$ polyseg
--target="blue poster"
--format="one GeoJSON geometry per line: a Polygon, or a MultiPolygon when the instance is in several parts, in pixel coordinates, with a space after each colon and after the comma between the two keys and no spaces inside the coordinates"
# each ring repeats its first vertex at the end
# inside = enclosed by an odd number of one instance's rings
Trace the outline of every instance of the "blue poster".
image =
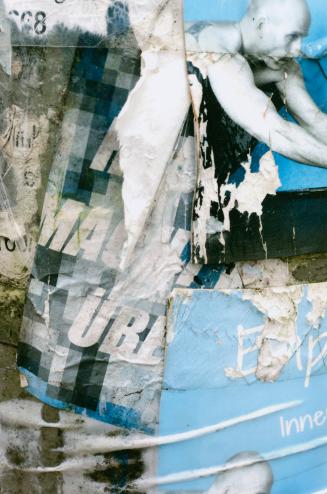
{"type": "Polygon", "coordinates": [[[326,230],[322,236],[322,225],[326,225],[327,169],[327,50],[326,9],[324,0],[210,0],[184,0],[185,42],[188,74],[198,138],[198,171],[193,211],[193,233],[192,258],[195,263],[215,266],[226,263],[326,252],[326,230]]]}
{"type": "MultiPolygon", "coordinates": [[[[326,113],[326,97],[327,91],[326,76],[327,34],[326,30],[327,14],[325,0],[308,0],[311,18],[307,36],[302,38],[302,55],[299,59],[305,78],[307,88],[311,96],[322,110],[326,113]]],[[[239,22],[245,15],[250,2],[245,0],[205,0],[200,2],[193,0],[184,0],[184,18],[186,25],[202,22],[222,23],[239,22]]],[[[281,182],[279,190],[285,191],[323,187],[327,187],[327,171],[323,168],[307,166],[302,166],[299,173],[298,164],[293,160],[286,158],[281,154],[274,153],[279,169],[279,175],[281,182]]],[[[285,118],[292,118],[284,110],[285,118]]],[[[302,0],[292,2],[301,4],[302,0]]]]}
{"type": "Polygon", "coordinates": [[[310,494],[327,492],[327,382],[326,369],[327,341],[326,297],[327,283],[306,286],[288,287],[278,289],[215,291],[176,290],[169,305],[168,345],[160,417],[160,434],[169,437],[168,444],[161,446],[159,454],[158,483],[162,491],[172,493],[247,494],[310,494]]]}

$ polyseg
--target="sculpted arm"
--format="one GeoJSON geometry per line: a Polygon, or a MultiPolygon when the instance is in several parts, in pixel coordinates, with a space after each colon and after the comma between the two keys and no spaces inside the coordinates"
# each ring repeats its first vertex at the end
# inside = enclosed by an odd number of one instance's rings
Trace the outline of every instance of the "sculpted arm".
{"type": "Polygon", "coordinates": [[[327,146],[318,140],[305,129],[280,117],[272,102],[261,90],[256,87],[252,71],[246,60],[240,55],[226,55],[221,56],[218,62],[211,65],[208,70],[209,79],[215,95],[227,114],[250,134],[262,142],[266,143],[271,149],[289,158],[299,162],[323,167],[327,167],[327,146]]]}
{"type": "Polygon", "coordinates": [[[281,93],[287,107],[290,112],[304,129],[323,143],[327,144],[327,115],[320,110],[312,99],[306,89],[301,69],[298,63],[294,61],[290,61],[285,71],[285,78],[276,85],[281,93]]]}

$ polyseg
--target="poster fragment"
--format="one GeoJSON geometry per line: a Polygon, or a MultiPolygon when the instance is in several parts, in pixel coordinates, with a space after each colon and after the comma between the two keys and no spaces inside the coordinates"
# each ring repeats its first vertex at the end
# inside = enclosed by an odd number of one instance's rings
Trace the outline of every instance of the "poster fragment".
{"type": "MultiPolygon", "coordinates": [[[[148,182],[149,201],[125,269],[121,269],[121,256],[131,229],[125,214],[132,211],[134,188],[142,189],[142,180],[134,187],[129,177],[136,172],[129,162],[134,163],[134,141],[128,142],[126,137],[131,130],[127,125],[134,117],[134,100],[140,90],[147,110],[153,98],[153,80],[160,81],[160,74],[167,75],[167,64],[151,63],[141,73],[141,54],[133,28],[129,25],[117,38],[108,38],[106,47],[77,47],[69,81],[60,136],[50,175],[42,214],[41,227],[24,314],[17,364],[28,380],[28,390],[43,401],[59,408],[67,408],[116,425],[153,434],[157,426],[163,362],[166,302],[173,285],[189,259],[191,205],[194,186],[194,164],[192,116],[187,119],[189,104],[185,71],[181,83],[183,98],[177,117],[172,119],[172,126],[161,129],[161,138],[166,132],[164,152],[155,149],[146,135],[140,143],[161,154],[161,163],[154,184],[148,182]]],[[[162,56],[154,51],[153,56],[148,52],[148,61],[168,61],[175,68],[173,53],[165,52],[162,56]]],[[[139,170],[140,180],[148,174],[147,161],[139,170]]],[[[141,129],[133,126],[137,139],[142,139],[141,129]]],[[[135,30],[145,51],[150,48],[135,30]]],[[[181,57],[177,54],[177,67],[181,57]]]]}
{"type": "Polygon", "coordinates": [[[176,437],[174,443],[161,446],[159,456],[159,473],[153,484],[158,486],[159,492],[174,493],[253,493],[278,494],[291,493],[305,494],[321,491],[326,487],[326,452],[327,448],[326,427],[327,422],[325,393],[326,381],[326,297],[322,304],[320,294],[326,295],[326,283],[257,290],[175,290],[170,302],[168,321],[168,342],[160,418],[160,434],[176,437]]]}
{"type": "Polygon", "coordinates": [[[292,256],[326,251],[326,188],[327,184],[326,159],[326,82],[325,59],[326,53],[325,6],[323,1],[289,0],[280,3],[273,0],[228,2],[207,0],[199,6],[195,0],[186,0],[184,7],[185,36],[189,77],[197,130],[198,177],[193,210],[193,261],[202,264],[216,265],[220,263],[292,256]]]}

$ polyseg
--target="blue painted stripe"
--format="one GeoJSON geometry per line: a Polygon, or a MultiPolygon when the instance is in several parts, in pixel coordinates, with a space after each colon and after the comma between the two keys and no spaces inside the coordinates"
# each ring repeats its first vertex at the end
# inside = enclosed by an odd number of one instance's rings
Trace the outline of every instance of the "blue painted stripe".
{"type": "Polygon", "coordinates": [[[139,412],[129,408],[113,404],[109,402],[99,404],[97,410],[95,411],[80,407],[52,398],[47,395],[47,383],[37,377],[26,369],[19,366],[19,371],[27,378],[28,384],[27,391],[43,402],[55,408],[70,411],[119,427],[141,431],[148,434],[154,434],[155,431],[151,428],[147,427],[142,424],[139,412]]]}

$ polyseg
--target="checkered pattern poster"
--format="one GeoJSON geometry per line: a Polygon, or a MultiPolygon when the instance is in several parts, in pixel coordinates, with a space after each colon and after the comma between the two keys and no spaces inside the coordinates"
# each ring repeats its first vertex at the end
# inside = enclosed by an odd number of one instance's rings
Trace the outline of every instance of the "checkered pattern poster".
{"type": "Polygon", "coordinates": [[[121,252],[126,238],[122,192],[123,177],[119,165],[119,146],[115,129],[115,121],[140,78],[141,54],[127,21],[124,30],[107,40],[105,47],[77,47],[71,73],[57,148],[48,183],[42,218],[41,228],[24,315],[18,357],[18,366],[27,379],[30,392],[51,405],[70,409],[116,425],[152,433],[157,425],[163,365],[166,303],[172,286],[215,287],[221,271],[189,265],[191,214],[195,169],[192,113],[185,115],[185,124],[174,138],[176,144],[173,155],[167,164],[161,184],[141,238],[135,249],[128,269],[120,269],[121,252]]]}

